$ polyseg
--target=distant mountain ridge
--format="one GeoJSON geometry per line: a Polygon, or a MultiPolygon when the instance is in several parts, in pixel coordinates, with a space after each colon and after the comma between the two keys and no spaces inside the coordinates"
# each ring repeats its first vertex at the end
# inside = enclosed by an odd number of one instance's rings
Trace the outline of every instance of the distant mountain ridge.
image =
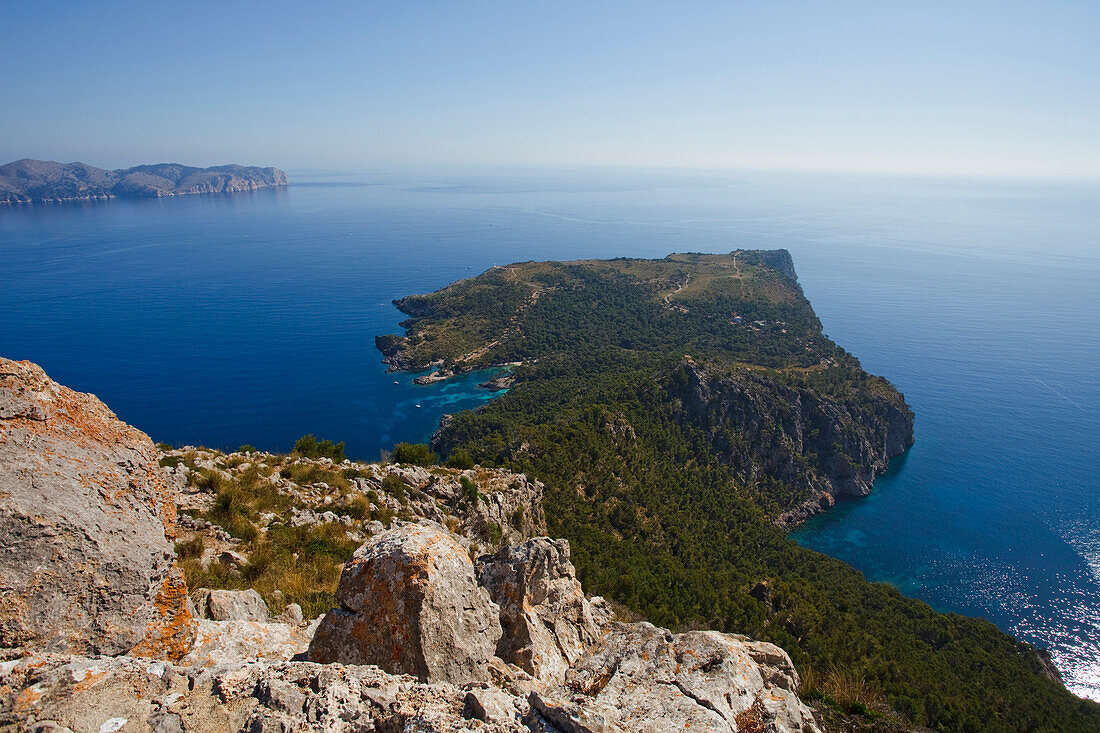
{"type": "Polygon", "coordinates": [[[107,170],[78,162],[70,163],[24,159],[0,166],[0,203],[23,203],[134,197],[153,197],[207,193],[238,192],[270,187],[287,186],[287,174],[279,168],[231,165],[202,168],[173,163],[141,165],[125,169],[107,170]]]}

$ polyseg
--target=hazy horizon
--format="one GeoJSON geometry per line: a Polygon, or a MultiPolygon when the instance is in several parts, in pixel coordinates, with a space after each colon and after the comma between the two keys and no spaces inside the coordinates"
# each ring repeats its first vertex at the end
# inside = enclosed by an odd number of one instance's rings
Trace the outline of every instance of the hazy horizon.
{"type": "Polygon", "coordinates": [[[0,161],[37,158],[117,168],[158,161],[205,165],[228,163],[345,170],[444,167],[639,169],[706,172],[767,171],[975,178],[1100,180],[1099,6],[1089,3],[693,3],[672,5],[451,3],[399,7],[341,2],[317,8],[250,3],[198,3],[175,5],[6,4],[8,55],[19,63],[0,83],[6,101],[0,161]]]}

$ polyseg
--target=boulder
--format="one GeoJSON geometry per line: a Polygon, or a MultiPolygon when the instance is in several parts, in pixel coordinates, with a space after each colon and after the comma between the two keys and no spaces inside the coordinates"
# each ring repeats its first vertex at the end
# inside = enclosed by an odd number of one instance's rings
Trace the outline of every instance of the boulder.
{"type": "Polygon", "coordinates": [[[296,603],[289,603],[284,609],[276,618],[278,621],[292,625],[300,625],[304,623],[303,611],[300,605],[296,603]]]}
{"type": "Polygon", "coordinates": [[[489,723],[501,724],[518,723],[518,718],[514,696],[500,689],[490,687],[469,690],[466,694],[464,702],[463,717],[467,719],[474,719],[489,723]]]}
{"type": "Polygon", "coordinates": [[[696,730],[757,730],[778,733],[810,733],[818,731],[812,712],[797,697],[798,676],[786,652],[774,645],[714,631],[694,631],[676,635],[647,623],[613,624],[596,649],[569,672],[564,686],[550,692],[560,699],[569,699],[574,710],[599,712],[608,724],[635,731],[696,730]]]}
{"type": "Polygon", "coordinates": [[[545,694],[534,691],[529,694],[529,701],[532,711],[563,733],[627,733],[615,722],[619,717],[618,711],[605,708],[602,704],[588,700],[584,706],[576,703],[553,698],[545,694]]]}
{"type": "Polygon", "coordinates": [[[222,621],[200,620],[197,624],[195,643],[187,655],[180,660],[181,665],[206,667],[229,664],[256,659],[279,660],[285,661],[300,657],[305,654],[318,623],[302,626],[276,622],[266,623],[242,620],[222,621]]]}
{"type": "Polygon", "coordinates": [[[588,648],[600,638],[600,630],[571,563],[568,540],[538,537],[512,547],[504,547],[495,555],[479,562],[479,583],[488,590],[493,601],[499,605],[503,635],[497,647],[498,656],[544,681],[560,680],[569,668],[583,656],[588,648]]]}
{"type": "Polygon", "coordinates": [[[355,552],[341,573],[335,598],[340,605],[325,616],[309,648],[308,659],[319,663],[374,664],[389,672],[409,674],[430,682],[446,681],[457,685],[490,679],[488,663],[502,634],[497,607],[476,581],[474,567],[465,549],[444,528],[428,523],[404,525],[373,538],[355,552]]]}
{"type": "Polygon", "coordinates": [[[240,591],[209,589],[199,589],[197,607],[200,618],[218,621],[247,621],[266,622],[271,620],[271,614],[265,602],[255,589],[240,591]]]}
{"type": "Polygon", "coordinates": [[[186,587],[174,561],[175,500],[158,464],[159,454],[148,436],[119,420],[99,399],[56,384],[37,365],[0,358],[0,646],[55,652],[114,655],[128,652],[156,657],[179,658],[189,648],[193,627],[186,587]]]}

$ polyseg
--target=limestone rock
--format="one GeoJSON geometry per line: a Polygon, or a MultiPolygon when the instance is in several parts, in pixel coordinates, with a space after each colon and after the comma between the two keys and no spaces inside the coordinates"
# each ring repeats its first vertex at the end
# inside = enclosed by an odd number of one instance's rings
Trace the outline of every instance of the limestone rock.
{"type": "Polygon", "coordinates": [[[526,731],[515,718],[487,723],[462,717],[467,693],[449,684],[424,684],[406,676],[389,675],[373,666],[320,665],[307,662],[250,661],[186,668],[163,662],[140,661],[129,657],[95,658],[47,655],[0,665],[0,730],[85,731],[212,733],[232,732],[327,733],[359,731],[416,731],[420,733],[521,733],[526,731]]]}
{"type": "Polygon", "coordinates": [[[797,697],[798,677],[787,654],[775,645],[713,631],[696,631],[676,635],[647,623],[614,624],[596,649],[570,671],[558,697],[570,700],[579,710],[618,711],[607,721],[629,731],[706,730],[758,730],[779,733],[810,733],[818,730],[811,712],[797,697]]]}
{"type": "Polygon", "coordinates": [[[714,374],[686,358],[670,376],[666,386],[676,405],[674,420],[701,432],[715,456],[735,471],[746,485],[770,479],[797,489],[802,497],[779,518],[781,526],[791,526],[832,506],[836,498],[847,496],[857,497],[869,495],[876,475],[886,471],[888,463],[913,444],[913,415],[900,393],[882,379],[876,392],[864,400],[834,396],[808,388],[797,388],[778,382],[765,374],[749,371],[714,374]]]}
{"type": "Polygon", "coordinates": [[[575,703],[553,698],[543,693],[532,692],[529,698],[531,707],[542,718],[564,733],[627,733],[615,722],[619,716],[618,711],[606,708],[601,704],[588,700],[584,706],[575,703]]]}
{"type": "Polygon", "coordinates": [[[516,697],[504,691],[490,687],[470,690],[465,697],[463,714],[466,719],[476,719],[488,723],[505,724],[517,722],[518,718],[515,703],[516,697]]]}
{"type": "Polygon", "coordinates": [[[185,585],[176,567],[171,542],[175,521],[175,500],[158,465],[158,454],[149,437],[121,421],[95,396],[78,393],[55,383],[35,364],[0,358],[0,646],[67,652],[101,654],[137,653],[178,659],[190,645],[192,622],[185,585]]]}
{"type": "Polygon", "coordinates": [[[303,611],[300,605],[296,603],[289,603],[284,609],[276,618],[279,621],[292,625],[299,625],[304,623],[303,611]]]}
{"type": "Polygon", "coordinates": [[[376,536],[356,551],[341,573],[335,599],[340,605],[325,616],[309,648],[309,660],[324,663],[375,664],[389,672],[410,674],[428,682],[445,681],[458,685],[489,679],[488,663],[502,634],[497,608],[486,590],[477,585],[473,564],[464,548],[443,528],[429,524],[409,524],[376,536]]]}
{"type": "Polygon", "coordinates": [[[497,649],[497,655],[542,680],[560,680],[570,666],[582,657],[589,646],[599,639],[600,633],[591,607],[576,577],[567,540],[538,537],[517,546],[503,548],[495,555],[480,562],[479,580],[500,607],[503,635],[497,649]]]}
{"type": "Polygon", "coordinates": [[[255,589],[236,591],[213,589],[200,589],[198,593],[199,601],[197,605],[199,617],[216,621],[231,621],[235,620],[246,621],[266,622],[271,620],[271,614],[266,604],[255,589]]]}
{"type": "Polygon", "coordinates": [[[187,666],[209,666],[229,664],[255,659],[290,660],[305,654],[319,622],[304,627],[280,622],[264,623],[246,620],[213,621],[201,619],[196,625],[195,641],[191,650],[180,660],[180,664],[187,666]]]}

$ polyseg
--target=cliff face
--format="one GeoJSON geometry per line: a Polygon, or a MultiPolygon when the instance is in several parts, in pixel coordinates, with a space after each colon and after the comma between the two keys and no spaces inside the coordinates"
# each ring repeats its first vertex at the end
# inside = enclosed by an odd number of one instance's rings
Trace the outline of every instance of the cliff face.
{"type": "Polygon", "coordinates": [[[126,169],[107,170],[81,163],[62,163],[25,159],[0,166],[0,203],[57,202],[71,200],[105,199],[119,197],[155,197],[190,194],[239,192],[287,185],[287,175],[279,169],[230,165],[202,168],[173,164],[142,165],[126,169]]]}
{"type": "Polygon", "coordinates": [[[798,280],[794,265],[793,259],[788,250],[782,249],[777,250],[757,250],[741,251],[737,256],[748,264],[757,265],[771,269],[794,281],[798,280]]]}
{"type": "Polygon", "coordinates": [[[822,394],[812,389],[781,383],[761,372],[741,371],[715,376],[686,359],[666,382],[677,423],[701,431],[714,454],[737,471],[747,486],[767,480],[795,489],[780,500],[780,525],[789,526],[831,505],[839,497],[861,497],[870,494],[875,476],[885,471],[891,459],[902,454],[914,442],[912,413],[897,392],[883,383],[880,390],[846,398],[822,394]]]}

